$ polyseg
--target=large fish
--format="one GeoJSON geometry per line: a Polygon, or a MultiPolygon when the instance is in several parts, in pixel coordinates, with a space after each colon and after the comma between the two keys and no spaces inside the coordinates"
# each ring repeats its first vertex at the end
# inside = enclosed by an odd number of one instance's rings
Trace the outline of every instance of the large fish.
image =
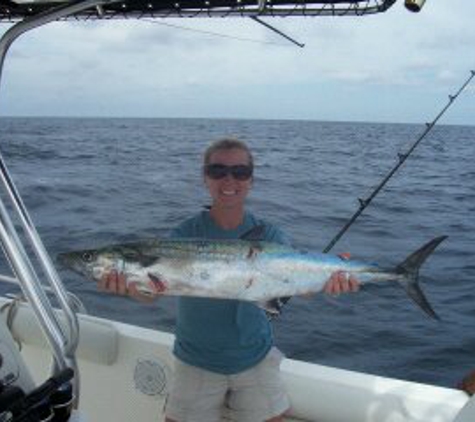
{"type": "Polygon", "coordinates": [[[234,299],[257,302],[270,311],[277,311],[278,298],[320,292],[334,271],[343,271],[355,276],[361,284],[388,281],[397,281],[428,316],[438,318],[419,287],[418,280],[419,268],[446,236],[435,238],[415,252],[394,268],[386,269],[377,265],[355,260],[345,260],[335,255],[312,253],[303,253],[289,246],[257,240],[261,227],[259,226],[238,240],[163,239],[108,246],[102,248],[64,253],[57,256],[60,263],[81,274],[97,281],[105,274],[113,270],[125,273],[127,283],[135,283],[142,293],[153,295],[157,293],[171,295],[234,299]]]}

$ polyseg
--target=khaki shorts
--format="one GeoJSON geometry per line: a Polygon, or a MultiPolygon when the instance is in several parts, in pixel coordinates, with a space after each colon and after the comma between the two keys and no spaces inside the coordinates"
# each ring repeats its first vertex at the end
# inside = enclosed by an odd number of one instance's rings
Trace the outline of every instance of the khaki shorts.
{"type": "Polygon", "coordinates": [[[282,353],[274,347],[261,362],[255,366],[238,374],[228,375],[219,374],[189,365],[177,359],[175,361],[175,381],[167,402],[166,409],[167,417],[177,422],[218,422],[224,420],[244,422],[261,422],[284,413],[290,408],[290,403],[280,376],[280,364],[283,358],[282,353]]]}

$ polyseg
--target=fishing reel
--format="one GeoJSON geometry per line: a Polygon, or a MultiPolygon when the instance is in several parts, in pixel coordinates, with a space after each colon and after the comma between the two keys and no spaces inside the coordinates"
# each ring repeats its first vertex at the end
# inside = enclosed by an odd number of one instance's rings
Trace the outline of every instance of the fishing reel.
{"type": "Polygon", "coordinates": [[[67,422],[70,418],[72,409],[73,395],[70,382],[74,375],[74,371],[70,368],[66,368],[27,394],[23,390],[22,388],[14,385],[6,386],[2,383],[0,385],[0,422],[67,422]]]}
{"type": "Polygon", "coordinates": [[[68,368],[61,371],[36,388],[35,384],[12,336],[2,317],[0,315],[0,422],[65,422],[70,420],[73,401],[73,392],[70,382],[74,375],[73,370],[68,368]]]}

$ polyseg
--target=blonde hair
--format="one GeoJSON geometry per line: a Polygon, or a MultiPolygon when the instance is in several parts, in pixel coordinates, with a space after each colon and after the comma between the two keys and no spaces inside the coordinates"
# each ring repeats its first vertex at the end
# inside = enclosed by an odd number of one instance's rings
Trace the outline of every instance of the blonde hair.
{"type": "Polygon", "coordinates": [[[253,156],[250,149],[246,143],[236,138],[229,137],[218,140],[212,143],[206,150],[204,154],[203,163],[203,168],[209,164],[211,156],[217,151],[237,149],[244,151],[247,153],[249,160],[249,164],[253,169],[254,165],[254,161],[253,156]]]}

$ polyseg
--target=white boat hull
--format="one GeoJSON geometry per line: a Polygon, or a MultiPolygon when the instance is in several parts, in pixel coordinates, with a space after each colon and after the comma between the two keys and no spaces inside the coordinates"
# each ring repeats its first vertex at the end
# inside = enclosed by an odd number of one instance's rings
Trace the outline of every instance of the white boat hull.
{"type": "MultiPolygon", "coordinates": [[[[174,336],[170,334],[97,318],[80,315],[81,339],[77,354],[81,378],[80,413],[84,421],[142,422],[163,420],[163,408],[173,372],[173,357],[171,351],[174,336]]],[[[363,374],[289,359],[285,359],[282,364],[282,371],[292,403],[292,412],[287,421],[358,422],[475,422],[475,405],[471,402],[464,409],[466,416],[456,417],[469,400],[463,391],[363,374]]],[[[39,383],[48,378],[51,365],[51,354],[28,306],[21,306],[13,322],[12,332],[22,343],[22,354],[35,380],[39,383]]]]}

